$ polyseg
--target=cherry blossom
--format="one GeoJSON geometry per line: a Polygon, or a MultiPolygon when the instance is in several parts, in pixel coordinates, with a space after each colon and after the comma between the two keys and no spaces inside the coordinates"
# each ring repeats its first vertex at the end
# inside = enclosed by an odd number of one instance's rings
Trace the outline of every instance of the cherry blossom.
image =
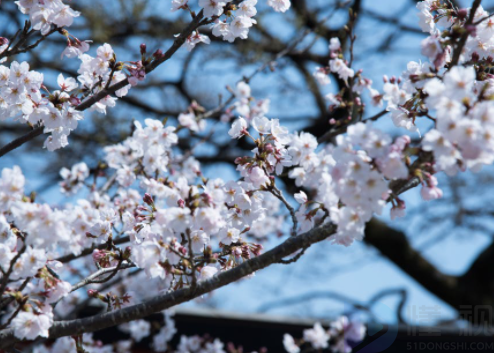
{"type": "Polygon", "coordinates": [[[291,7],[291,3],[290,0],[268,0],[268,5],[272,7],[275,11],[280,12],[285,12],[291,7]]]}

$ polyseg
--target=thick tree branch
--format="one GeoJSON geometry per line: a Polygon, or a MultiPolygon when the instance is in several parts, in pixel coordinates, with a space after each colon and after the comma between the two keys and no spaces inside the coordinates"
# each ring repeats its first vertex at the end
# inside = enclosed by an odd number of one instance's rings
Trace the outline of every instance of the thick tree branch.
{"type": "MultiPolygon", "coordinates": [[[[335,225],[327,224],[295,237],[291,237],[281,244],[269,251],[257,257],[253,258],[230,270],[221,273],[207,280],[199,282],[194,290],[189,287],[177,290],[173,292],[159,295],[142,303],[111,312],[93,316],[88,318],[55,322],[50,331],[50,338],[55,338],[92,332],[141,318],[195,298],[236,281],[281,260],[299,250],[326,239],[335,232],[335,225]]],[[[13,329],[0,331],[0,348],[5,349],[20,341],[14,335],[13,329]]]]}
{"type": "Polygon", "coordinates": [[[391,227],[376,219],[373,219],[366,225],[364,241],[375,248],[423,286],[443,300],[452,305],[459,305],[457,295],[457,289],[458,281],[456,277],[443,274],[432,264],[428,261],[416,250],[412,247],[404,233],[391,227]]]}

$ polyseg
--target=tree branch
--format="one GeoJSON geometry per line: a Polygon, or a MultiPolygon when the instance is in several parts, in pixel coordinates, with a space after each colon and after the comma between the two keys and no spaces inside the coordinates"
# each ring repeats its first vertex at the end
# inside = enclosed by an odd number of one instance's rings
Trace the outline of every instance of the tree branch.
{"type": "MultiPolygon", "coordinates": [[[[191,34],[195,30],[203,24],[202,20],[204,17],[202,9],[187,27],[174,41],[168,50],[164,53],[162,57],[151,62],[145,69],[147,74],[153,71],[160,65],[171,58],[180,47],[184,44],[186,40],[191,34]]],[[[107,96],[128,85],[129,83],[128,78],[127,78],[109,87],[102,90],[96,94],[88,98],[76,107],[76,110],[83,111],[87,109],[107,96]]],[[[25,143],[42,134],[44,127],[37,127],[29,133],[19,138],[0,148],[0,157],[23,145],[25,143]]]]}
{"type": "MultiPolygon", "coordinates": [[[[229,284],[266,267],[301,249],[326,239],[334,233],[337,228],[332,224],[326,224],[301,235],[289,238],[284,242],[271,250],[257,257],[253,258],[230,270],[221,273],[207,280],[199,282],[194,290],[189,287],[177,290],[170,293],[158,295],[148,301],[111,312],[97,315],[87,318],[55,322],[49,332],[49,337],[53,339],[60,337],[96,331],[144,317],[190,300],[229,284]]],[[[14,334],[13,328],[0,331],[0,348],[5,349],[20,341],[14,334]]]]}
{"type": "Polygon", "coordinates": [[[425,288],[433,293],[446,302],[454,306],[459,305],[457,294],[458,281],[457,277],[444,274],[428,261],[416,250],[412,247],[404,233],[391,227],[376,219],[372,219],[366,226],[364,241],[377,249],[385,256],[399,267],[406,273],[413,278],[425,288]]]}
{"type": "Polygon", "coordinates": [[[450,68],[457,65],[464,47],[470,34],[468,27],[472,25],[476,12],[480,5],[482,0],[475,0],[471,7],[469,16],[463,27],[464,32],[460,38],[458,43],[453,52],[453,56],[450,64],[450,68]]]}

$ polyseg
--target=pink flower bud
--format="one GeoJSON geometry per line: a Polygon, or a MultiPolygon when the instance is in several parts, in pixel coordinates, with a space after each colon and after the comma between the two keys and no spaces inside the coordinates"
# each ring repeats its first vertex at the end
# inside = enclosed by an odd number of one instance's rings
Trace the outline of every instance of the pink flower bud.
{"type": "Polygon", "coordinates": [[[266,152],[271,153],[275,152],[274,151],[274,146],[273,148],[272,144],[268,143],[269,144],[266,144],[264,148],[266,152]]]}
{"type": "Polygon", "coordinates": [[[153,57],[156,59],[160,59],[163,55],[163,53],[161,49],[156,50],[153,54],[153,57]]]}
{"type": "Polygon", "coordinates": [[[183,199],[179,199],[177,202],[177,203],[180,208],[184,208],[185,206],[185,201],[183,199]]]}
{"type": "Polygon", "coordinates": [[[243,157],[237,157],[234,162],[236,164],[237,164],[241,165],[245,163],[245,158],[243,157]]]}
{"type": "Polygon", "coordinates": [[[99,294],[97,290],[92,289],[88,289],[87,292],[88,296],[93,298],[97,297],[98,293],[99,294]]]}
{"type": "Polygon", "coordinates": [[[147,47],[145,43],[143,43],[140,45],[140,49],[141,55],[144,55],[146,53],[147,47]]]}
{"type": "Polygon", "coordinates": [[[477,33],[477,27],[474,25],[469,25],[465,27],[471,36],[475,37],[477,33]]]}
{"type": "Polygon", "coordinates": [[[142,205],[140,205],[137,207],[137,211],[144,212],[148,211],[147,207],[142,205]]]}
{"type": "Polygon", "coordinates": [[[82,100],[76,97],[72,96],[69,98],[69,102],[73,105],[76,106],[81,104],[82,100]]]}
{"type": "Polygon", "coordinates": [[[154,201],[152,197],[149,193],[145,193],[144,198],[143,196],[143,201],[147,204],[151,206],[154,204],[154,201]]]}
{"type": "Polygon", "coordinates": [[[475,62],[475,63],[479,61],[480,57],[478,53],[477,52],[473,52],[475,53],[472,53],[472,61],[475,62]]]}
{"type": "Polygon", "coordinates": [[[131,255],[132,251],[132,248],[129,246],[127,246],[124,251],[123,256],[124,259],[129,259],[131,255]]]}
{"type": "Polygon", "coordinates": [[[101,261],[106,255],[105,251],[97,249],[96,248],[93,252],[92,256],[94,261],[97,262],[101,261]]]}
{"type": "Polygon", "coordinates": [[[421,195],[424,200],[427,201],[441,198],[443,195],[443,194],[442,190],[437,187],[430,187],[424,186],[421,191],[421,195]]]}
{"type": "Polygon", "coordinates": [[[468,9],[464,8],[463,8],[459,10],[458,10],[457,14],[459,19],[463,20],[464,18],[465,20],[468,15],[468,9]]]}

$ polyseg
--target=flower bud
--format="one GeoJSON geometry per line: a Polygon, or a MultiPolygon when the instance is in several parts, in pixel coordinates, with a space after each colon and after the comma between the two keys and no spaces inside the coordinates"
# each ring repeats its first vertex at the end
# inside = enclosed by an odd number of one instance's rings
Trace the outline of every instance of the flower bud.
{"type": "Polygon", "coordinates": [[[73,105],[76,106],[80,104],[81,104],[82,100],[76,97],[72,96],[69,98],[69,102],[73,105]]]}
{"type": "Polygon", "coordinates": [[[468,14],[468,9],[464,8],[463,8],[459,10],[458,10],[457,14],[459,19],[463,20],[467,18],[468,14]]]}
{"type": "Polygon", "coordinates": [[[474,25],[469,25],[464,28],[468,31],[471,36],[475,37],[477,32],[477,27],[474,25]]]}
{"type": "Polygon", "coordinates": [[[242,254],[242,249],[239,247],[235,247],[233,250],[233,254],[237,257],[241,256],[242,254]]]}
{"type": "Polygon", "coordinates": [[[242,250],[241,253],[243,258],[246,259],[250,259],[251,255],[250,257],[249,247],[247,245],[243,245],[245,246],[242,246],[242,250]]]}
{"type": "Polygon", "coordinates": [[[124,260],[126,260],[130,259],[131,254],[132,250],[133,249],[129,246],[127,246],[124,251],[123,255],[122,256],[124,260]]]}
{"type": "Polygon", "coordinates": [[[9,43],[9,40],[8,39],[4,37],[0,37],[0,46],[1,46],[5,45],[9,43]]]}
{"type": "Polygon", "coordinates": [[[155,59],[159,59],[163,57],[163,53],[161,49],[156,50],[153,54],[153,56],[155,59]]]}
{"type": "Polygon", "coordinates": [[[96,249],[93,252],[92,256],[94,261],[97,262],[101,261],[106,255],[106,252],[102,250],[96,249]]]}
{"type": "Polygon", "coordinates": [[[472,60],[475,64],[476,63],[478,62],[480,58],[478,53],[477,52],[473,52],[475,53],[472,53],[472,60]]]}
{"type": "Polygon", "coordinates": [[[96,290],[92,289],[88,289],[87,292],[88,296],[92,298],[96,298],[98,296],[99,292],[96,290]]]}
{"type": "Polygon", "coordinates": [[[183,254],[181,255],[186,255],[187,253],[187,249],[183,246],[182,245],[179,249],[179,252],[183,254]]]}
{"type": "Polygon", "coordinates": [[[151,206],[154,205],[154,201],[152,197],[149,193],[145,193],[144,198],[143,196],[143,201],[147,204],[151,206]]]}
{"type": "Polygon", "coordinates": [[[245,158],[243,157],[237,157],[234,162],[236,164],[240,164],[238,165],[244,164],[245,158]]]}
{"type": "Polygon", "coordinates": [[[144,55],[146,52],[147,47],[145,43],[143,43],[140,45],[140,49],[141,55],[144,55]]]}

